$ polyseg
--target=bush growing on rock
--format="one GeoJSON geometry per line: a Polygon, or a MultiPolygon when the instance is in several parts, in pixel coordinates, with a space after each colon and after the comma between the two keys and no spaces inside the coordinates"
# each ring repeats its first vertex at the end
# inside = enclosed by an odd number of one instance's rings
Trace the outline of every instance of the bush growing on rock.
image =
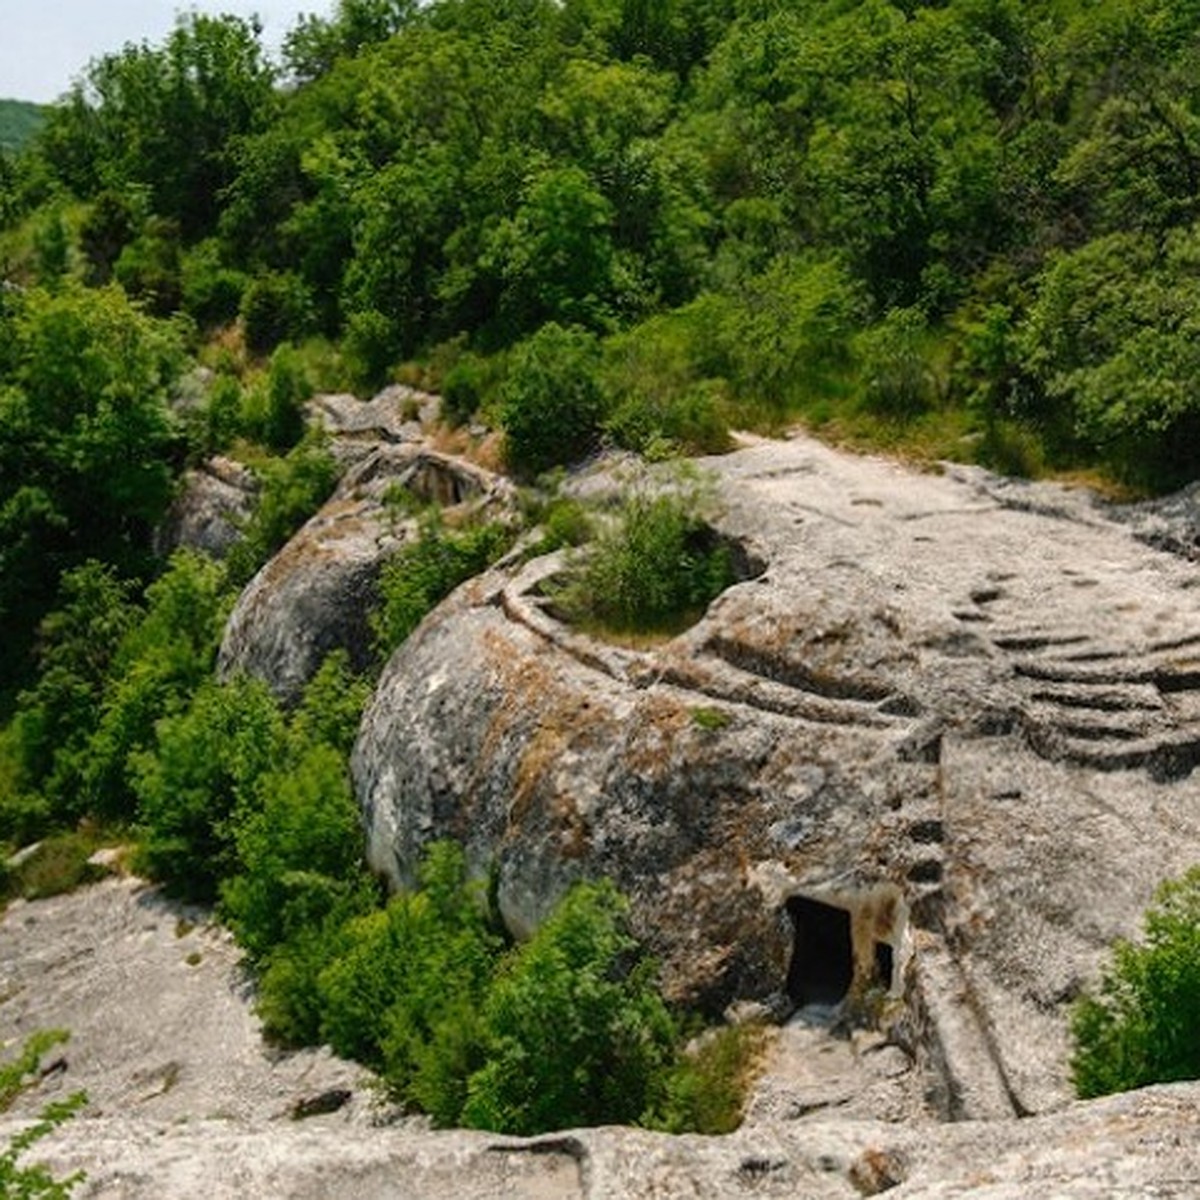
{"type": "Polygon", "coordinates": [[[512,540],[512,531],[497,522],[471,526],[457,531],[446,529],[437,513],[432,513],[422,519],[417,540],[405,546],[384,566],[379,583],[380,607],[372,616],[371,623],[380,657],[384,658],[407,638],[429,611],[458,585],[484,570],[507,550],[512,540]]]}
{"type": "Polygon", "coordinates": [[[686,626],[735,579],[728,548],[720,544],[697,512],[703,502],[695,493],[650,495],[637,492],[626,501],[616,522],[596,539],[579,561],[576,575],[562,587],[556,598],[568,617],[580,623],[620,633],[669,632],[686,626]]]}
{"type": "Polygon", "coordinates": [[[393,897],[386,908],[359,919],[346,930],[346,950],[321,974],[322,1032],[335,1050],[377,1068],[395,1095],[412,1101],[422,1097],[443,1123],[454,1123],[461,1108],[468,1073],[481,1061],[477,1018],[503,944],[488,922],[486,906],[476,888],[468,883],[462,850],[451,842],[432,846],[420,871],[421,889],[393,897]]]}
{"type": "Polygon", "coordinates": [[[1115,946],[1111,965],[1104,971],[1097,994],[1082,997],[1075,1007],[1072,1026],[1075,1048],[1071,1063],[1076,1091],[1084,1099],[1155,1083],[1200,1078],[1200,1022],[1195,1018],[1200,997],[1200,867],[1195,867],[1178,880],[1164,882],[1145,918],[1145,940],[1139,944],[1122,941],[1115,946]]]}
{"type": "Polygon", "coordinates": [[[137,757],[135,783],[143,836],[139,866],[167,884],[169,890],[192,900],[214,900],[221,880],[237,872],[234,816],[251,804],[257,782],[279,764],[284,729],[278,707],[264,683],[241,678],[225,686],[210,680],[200,687],[187,710],[159,723],[154,749],[137,757]]]}
{"type": "Polygon", "coordinates": [[[230,581],[236,585],[244,585],[275,551],[280,548],[321,505],[333,489],[337,476],[337,466],[320,435],[308,434],[282,458],[269,459],[257,469],[262,488],[256,509],[245,530],[245,536],[233,549],[225,562],[230,581]]]}
{"type": "Polygon", "coordinates": [[[654,963],[636,957],[636,944],[623,925],[628,906],[610,883],[576,885],[527,944],[516,950],[489,990],[483,1011],[488,1062],[470,1078],[462,1118],[468,1126],[529,1135],[558,1127],[635,1122],[647,1109],[673,1057],[678,1030],[654,987],[654,963]]]}

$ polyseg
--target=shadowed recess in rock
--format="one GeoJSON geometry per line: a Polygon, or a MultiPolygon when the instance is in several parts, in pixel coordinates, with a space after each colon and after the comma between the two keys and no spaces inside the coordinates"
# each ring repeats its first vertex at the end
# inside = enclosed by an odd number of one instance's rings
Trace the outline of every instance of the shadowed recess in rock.
{"type": "Polygon", "coordinates": [[[833,1005],[842,1001],[848,992],[853,976],[853,956],[850,915],[846,910],[801,896],[793,896],[786,901],[786,909],[792,924],[794,937],[792,957],[787,980],[788,995],[798,1007],[814,1004],[833,1005]]]}

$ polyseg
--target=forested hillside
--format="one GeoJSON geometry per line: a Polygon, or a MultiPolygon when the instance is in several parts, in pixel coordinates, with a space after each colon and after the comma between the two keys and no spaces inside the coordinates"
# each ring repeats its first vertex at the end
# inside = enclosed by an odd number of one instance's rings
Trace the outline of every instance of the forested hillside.
{"type": "MultiPolygon", "coordinates": [[[[733,428],[773,431],[799,421],[831,438],[926,457],[955,457],[1018,473],[1077,472],[1143,493],[1181,486],[1200,471],[1200,7],[1177,0],[430,0],[341,0],[329,16],[304,18],[271,63],[250,21],[188,14],[164,44],[134,46],[92,63],[24,146],[9,147],[10,110],[0,111],[0,719],[0,844],[92,821],[135,826],[150,847],[147,869],[226,904],[252,931],[299,872],[311,875],[296,910],[328,932],[370,906],[357,862],[344,756],[362,698],[333,662],[306,705],[289,717],[255,687],[213,683],[214,647],[233,595],[333,486],[333,462],[302,424],[301,405],[315,389],[370,390],[397,378],[443,393],[449,422],[502,430],[508,467],[526,480],[612,443],[655,458],[725,449],[733,428]],[[261,507],[229,562],[154,558],[151,538],[183,469],[218,451],[238,457],[261,480],[261,507]],[[322,812],[281,851],[252,809],[287,777],[299,812],[322,812]]],[[[265,937],[260,961],[307,995],[327,950],[300,920],[265,937]]],[[[453,540],[431,524],[425,570],[434,575],[453,540]]],[[[285,1017],[312,1037],[321,1019],[309,1010],[285,1017]]],[[[460,576],[420,593],[426,607],[460,576]]]]}
{"type": "Polygon", "coordinates": [[[291,33],[280,70],[267,62],[250,26],[234,18],[188,17],[165,46],[135,48],[93,64],[24,158],[4,164],[7,277],[22,284],[67,276],[94,287],[112,280],[159,318],[180,310],[208,333],[239,315],[252,352],[318,335],[339,340],[362,385],[382,378],[401,360],[421,358],[452,377],[460,408],[490,397],[505,365],[484,362],[557,322],[595,345],[606,401],[593,421],[632,445],[710,443],[723,423],[806,421],[1022,469],[1095,463],[1152,488],[1187,480],[1196,470],[1193,262],[1199,162],[1196,6],[1141,0],[1104,2],[788,3],[769,0],[513,0],[502,5],[472,0],[345,0],[331,19],[307,19],[291,33]]]}
{"type": "Polygon", "coordinates": [[[10,99],[0,99],[0,152],[17,152],[30,141],[42,124],[44,116],[42,106],[23,101],[10,99]]]}

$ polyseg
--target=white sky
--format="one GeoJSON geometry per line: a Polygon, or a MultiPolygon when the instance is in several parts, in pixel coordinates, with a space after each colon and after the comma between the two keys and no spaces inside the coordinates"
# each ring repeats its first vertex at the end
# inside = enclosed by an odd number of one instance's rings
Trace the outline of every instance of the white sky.
{"type": "Polygon", "coordinates": [[[330,13],[335,0],[0,0],[0,97],[49,103],[63,93],[92,59],[120,49],[129,42],[159,44],[175,25],[176,14],[194,9],[205,13],[247,16],[257,13],[263,26],[262,44],[273,54],[301,12],[330,13]]]}

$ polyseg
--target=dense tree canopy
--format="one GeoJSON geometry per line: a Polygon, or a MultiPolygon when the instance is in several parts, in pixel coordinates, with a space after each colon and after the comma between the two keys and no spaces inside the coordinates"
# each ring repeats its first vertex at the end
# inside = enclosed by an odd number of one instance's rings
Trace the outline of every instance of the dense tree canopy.
{"type": "MultiPolygon", "coordinates": [[[[180,430],[164,404],[191,334],[174,319],[181,310],[213,345],[228,347],[230,324],[252,356],[319,336],[332,340],[353,383],[377,385],[404,359],[424,362],[429,383],[449,386],[458,422],[478,408],[508,432],[511,464],[530,473],[586,453],[607,438],[649,454],[720,448],[729,424],[832,423],[837,432],[1020,468],[1097,466],[1140,487],[1163,489],[1195,477],[1200,457],[1193,266],[1200,209],[1200,7],[1158,0],[944,0],[940,2],[733,0],[341,0],[325,15],[302,18],[273,66],[251,21],[186,14],[162,45],[137,44],[93,62],[20,153],[0,150],[0,564],[0,613],[14,631],[7,654],[21,661],[60,576],[90,552],[132,571],[181,461],[180,430]]],[[[295,439],[297,383],[283,388],[283,368],[239,402],[245,366],[223,362],[208,415],[182,423],[193,451],[216,449],[241,432],[283,448],[295,439]]]]}

